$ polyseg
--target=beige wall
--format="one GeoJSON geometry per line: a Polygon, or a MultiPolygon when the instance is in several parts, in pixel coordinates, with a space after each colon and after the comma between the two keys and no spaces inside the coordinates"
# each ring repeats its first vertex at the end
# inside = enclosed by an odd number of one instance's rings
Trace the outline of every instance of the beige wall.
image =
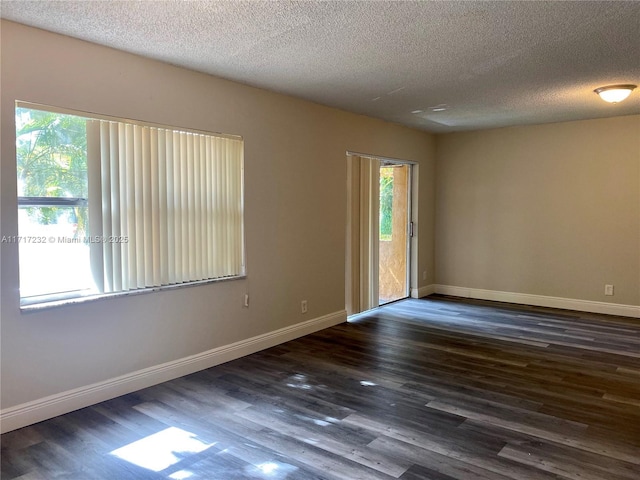
{"type": "Polygon", "coordinates": [[[205,75],[2,20],[1,39],[1,134],[0,225],[2,235],[17,235],[14,100],[20,100],[183,127],[242,135],[245,141],[247,279],[87,303],[25,314],[19,311],[17,244],[1,244],[1,365],[3,409],[178,359],[345,309],[346,150],[415,161],[420,164],[418,215],[418,271],[428,270],[430,277],[415,286],[419,287],[433,283],[433,202],[434,138],[425,133],[205,75]],[[244,292],[250,293],[251,308],[242,309],[244,292]],[[300,300],[308,300],[309,314],[300,314],[300,300]]]}
{"type": "Polygon", "coordinates": [[[436,193],[436,283],[445,285],[632,305],[640,305],[640,115],[614,118],[443,135],[437,137],[436,193]],[[604,284],[615,284],[615,296],[604,296],[604,284]]]}

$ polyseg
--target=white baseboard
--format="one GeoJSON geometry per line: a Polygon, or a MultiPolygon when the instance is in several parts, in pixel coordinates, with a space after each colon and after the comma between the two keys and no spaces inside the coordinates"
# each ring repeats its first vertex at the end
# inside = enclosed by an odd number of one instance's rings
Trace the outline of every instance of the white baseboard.
{"type": "Polygon", "coordinates": [[[434,293],[435,293],[435,289],[436,285],[431,284],[433,285],[429,285],[421,287],[417,289],[411,289],[411,297],[414,298],[420,298],[425,297],[434,293]]]}
{"type": "Polygon", "coordinates": [[[460,297],[529,305],[605,314],[622,316],[640,318],[640,306],[609,303],[584,300],[519,293],[489,290],[443,285],[435,285],[435,293],[460,297]]]}
{"type": "Polygon", "coordinates": [[[1,410],[0,415],[0,432],[4,433],[13,430],[129,393],[239,358],[320,330],[345,322],[347,318],[346,311],[342,310],[304,322],[187,357],[168,362],[104,381],[85,386],[1,410]]]}

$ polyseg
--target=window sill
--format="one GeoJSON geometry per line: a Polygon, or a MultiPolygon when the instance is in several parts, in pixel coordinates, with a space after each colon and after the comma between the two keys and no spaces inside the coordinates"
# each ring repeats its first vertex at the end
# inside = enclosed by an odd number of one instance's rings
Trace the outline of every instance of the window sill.
{"type": "Polygon", "coordinates": [[[35,303],[21,304],[20,309],[20,313],[29,313],[77,304],[82,304],[92,302],[97,300],[101,300],[152,293],[161,291],[172,290],[188,287],[199,286],[223,282],[246,279],[248,275],[244,274],[242,275],[218,278],[164,286],[143,288],[129,291],[118,292],[103,294],[93,294],[53,300],[45,300],[35,303]]]}

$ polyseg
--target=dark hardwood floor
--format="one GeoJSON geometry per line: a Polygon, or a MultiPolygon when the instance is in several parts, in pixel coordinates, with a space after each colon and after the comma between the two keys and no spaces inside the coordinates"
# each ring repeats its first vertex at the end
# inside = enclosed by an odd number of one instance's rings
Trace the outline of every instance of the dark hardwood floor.
{"type": "Polygon", "coordinates": [[[225,479],[401,479],[405,480],[508,479],[640,480],[640,320],[634,319],[434,296],[425,299],[400,301],[361,316],[355,320],[229,363],[2,435],[2,479],[225,479]]]}

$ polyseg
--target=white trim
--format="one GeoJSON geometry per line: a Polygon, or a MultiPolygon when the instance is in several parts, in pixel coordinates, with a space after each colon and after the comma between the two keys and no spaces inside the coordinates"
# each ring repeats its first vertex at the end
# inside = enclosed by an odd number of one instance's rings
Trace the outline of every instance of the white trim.
{"type": "Polygon", "coordinates": [[[422,298],[432,294],[436,293],[435,291],[436,285],[431,284],[433,285],[422,286],[424,287],[419,287],[418,289],[412,288],[411,291],[411,297],[414,298],[422,298]]]}
{"type": "Polygon", "coordinates": [[[567,298],[544,296],[531,294],[488,290],[454,286],[444,285],[435,285],[435,293],[460,297],[529,305],[564,309],[629,317],[640,318],[640,306],[619,304],[567,298]]]}
{"type": "Polygon", "coordinates": [[[246,273],[233,276],[221,277],[203,280],[189,281],[183,283],[151,287],[108,293],[90,293],[85,295],[81,294],[74,296],[65,297],[58,294],[45,295],[34,297],[25,297],[20,300],[20,313],[26,313],[76,304],[109,299],[127,296],[131,296],[156,292],[166,290],[170,290],[189,287],[206,285],[216,283],[238,280],[247,280],[246,273]]]}
{"type": "Polygon", "coordinates": [[[15,107],[42,111],[66,115],[70,115],[90,119],[102,120],[128,123],[155,128],[159,128],[191,133],[209,135],[222,138],[227,138],[237,140],[243,140],[242,135],[227,134],[219,132],[208,131],[178,126],[173,126],[123,117],[101,114],[51,105],[15,100],[15,107]]]}
{"type": "Polygon", "coordinates": [[[0,411],[0,426],[1,434],[10,431],[132,392],[224,363],[347,321],[346,309],[297,324],[193,355],[137,371],[121,376],[7,408],[0,411]]]}
{"type": "Polygon", "coordinates": [[[351,151],[346,150],[346,156],[355,156],[367,158],[372,159],[376,159],[385,162],[397,164],[401,164],[418,165],[418,162],[414,161],[401,159],[392,157],[387,157],[376,155],[370,154],[351,151]]]}

